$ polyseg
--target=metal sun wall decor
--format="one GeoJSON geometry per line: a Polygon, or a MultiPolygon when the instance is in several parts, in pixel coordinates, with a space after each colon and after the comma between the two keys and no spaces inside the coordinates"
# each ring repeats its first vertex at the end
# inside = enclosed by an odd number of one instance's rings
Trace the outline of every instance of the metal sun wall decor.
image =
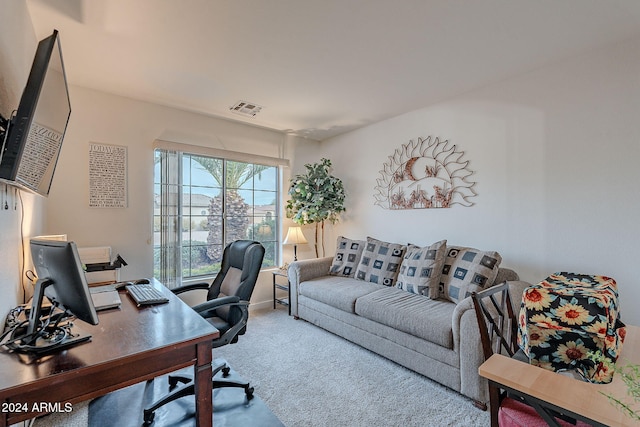
{"type": "Polygon", "coordinates": [[[477,195],[473,188],[476,183],[467,179],[474,173],[468,169],[469,161],[462,160],[464,152],[456,150],[456,144],[449,144],[448,140],[440,141],[438,137],[434,139],[430,136],[425,139],[411,140],[395,151],[380,171],[381,178],[377,179],[375,204],[390,210],[411,209],[448,208],[455,204],[460,204],[468,207],[475,204],[468,200],[477,195]]]}

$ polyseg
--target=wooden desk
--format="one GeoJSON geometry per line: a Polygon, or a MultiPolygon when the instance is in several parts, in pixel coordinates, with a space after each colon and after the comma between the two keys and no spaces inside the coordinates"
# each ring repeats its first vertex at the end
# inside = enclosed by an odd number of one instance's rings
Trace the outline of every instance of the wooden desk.
{"type": "MultiPolygon", "coordinates": [[[[634,402],[627,395],[627,387],[617,373],[610,384],[593,384],[571,378],[497,354],[495,354],[479,367],[479,374],[505,388],[542,401],[563,409],[574,415],[584,417],[587,422],[591,421],[608,426],[638,426],[638,422],[632,419],[610,403],[609,399],[601,393],[610,394],[627,402],[634,402]]],[[[640,364],[640,327],[627,325],[627,333],[621,355],[617,362],[617,366],[624,366],[629,363],[640,364]]],[[[640,405],[635,405],[634,409],[639,411],[640,405]]]]}
{"type": "Polygon", "coordinates": [[[40,413],[66,409],[68,405],[95,398],[115,390],[189,366],[195,366],[197,426],[212,426],[212,391],[211,382],[212,340],[219,336],[219,331],[163,286],[155,282],[167,295],[170,300],[167,304],[137,308],[125,291],[121,291],[122,308],[99,312],[99,325],[93,326],[77,320],[74,326],[92,335],[92,340],[60,352],[34,360],[24,355],[0,351],[0,401],[1,409],[0,426],[4,427],[34,417],[40,413]],[[33,405],[53,404],[54,409],[33,412],[33,405]],[[55,403],[59,403],[59,408],[55,409],[55,403]]]}

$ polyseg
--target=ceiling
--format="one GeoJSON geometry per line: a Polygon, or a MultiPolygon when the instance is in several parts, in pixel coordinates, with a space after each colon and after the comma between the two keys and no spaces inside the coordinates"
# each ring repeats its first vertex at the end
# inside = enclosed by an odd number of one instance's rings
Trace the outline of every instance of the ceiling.
{"type": "Polygon", "coordinates": [[[55,29],[59,29],[69,83],[123,96],[213,116],[242,121],[320,141],[351,130],[460,95],[468,91],[640,34],[640,0],[218,0],[27,0],[37,38],[44,38],[55,29]],[[263,107],[254,117],[246,117],[229,111],[240,100],[263,107]]]}

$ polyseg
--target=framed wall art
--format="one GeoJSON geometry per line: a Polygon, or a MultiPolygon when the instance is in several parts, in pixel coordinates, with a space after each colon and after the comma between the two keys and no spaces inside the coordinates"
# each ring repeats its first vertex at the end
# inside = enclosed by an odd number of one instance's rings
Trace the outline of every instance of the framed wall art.
{"type": "Polygon", "coordinates": [[[473,173],[468,167],[469,161],[463,159],[465,153],[458,150],[455,144],[450,144],[448,140],[442,140],[430,136],[425,139],[420,138],[416,141],[412,140],[398,148],[383,166],[375,188],[375,204],[383,208],[393,210],[441,208],[448,208],[457,204],[468,207],[475,205],[471,199],[477,195],[473,187],[477,184],[469,179],[473,173]]]}

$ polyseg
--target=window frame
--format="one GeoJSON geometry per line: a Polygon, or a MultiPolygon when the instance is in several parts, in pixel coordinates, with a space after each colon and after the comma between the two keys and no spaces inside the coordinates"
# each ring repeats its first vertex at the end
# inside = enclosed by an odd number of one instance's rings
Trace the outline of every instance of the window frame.
{"type": "MultiPolygon", "coordinates": [[[[270,191],[256,188],[256,175],[252,175],[250,179],[237,187],[242,191],[250,191],[253,199],[249,205],[247,230],[251,235],[242,238],[254,239],[272,247],[272,265],[263,265],[263,268],[276,268],[282,259],[282,242],[281,235],[283,216],[281,203],[283,175],[282,166],[288,166],[288,160],[267,157],[167,142],[163,140],[161,144],[154,144],[153,154],[154,158],[154,206],[153,219],[154,229],[153,248],[154,252],[153,263],[154,274],[171,288],[186,283],[206,280],[216,275],[218,270],[194,276],[191,265],[184,267],[182,252],[188,248],[189,252],[188,257],[189,263],[193,258],[192,231],[193,205],[183,203],[187,191],[191,199],[193,187],[219,188],[224,209],[221,211],[222,221],[221,250],[224,248],[229,235],[227,200],[229,190],[227,180],[227,167],[229,162],[237,162],[266,167],[274,171],[274,195],[273,214],[256,215],[256,193],[270,191]],[[163,192],[167,186],[173,186],[177,200],[174,222],[180,225],[174,231],[177,247],[170,248],[175,252],[171,261],[175,263],[175,272],[179,268],[179,277],[170,278],[160,264],[159,258],[166,248],[161,238],[166,222],[166,212],[160,212],[157,200],[163,198],[163,192]],[[184,170],[185,156],[190,156],[190,166],[197,162],[194,157],[206,157],[222,162],[222,181],[221,185],[212,177],[210,187],[195,185],[190,175],[189,182],[185,183],[184,170]],[[157,171],[156,164],[162,152],[175,155],[173,177],[162,177],[163,171],[157,171]],[[266,238],[257,236],[258,219],[274,222],[274,227],[266,238]],[[185,220],[189,220],[189,245],[185,246],[183,226],[185,220]],[[251,182],[249,189],[245,188],[247,182],[251,182]],[[190,210],[187,216],[183,210],[190,210]]],[[[209,246],[206,242],[205,247],[209,246]]]]}

